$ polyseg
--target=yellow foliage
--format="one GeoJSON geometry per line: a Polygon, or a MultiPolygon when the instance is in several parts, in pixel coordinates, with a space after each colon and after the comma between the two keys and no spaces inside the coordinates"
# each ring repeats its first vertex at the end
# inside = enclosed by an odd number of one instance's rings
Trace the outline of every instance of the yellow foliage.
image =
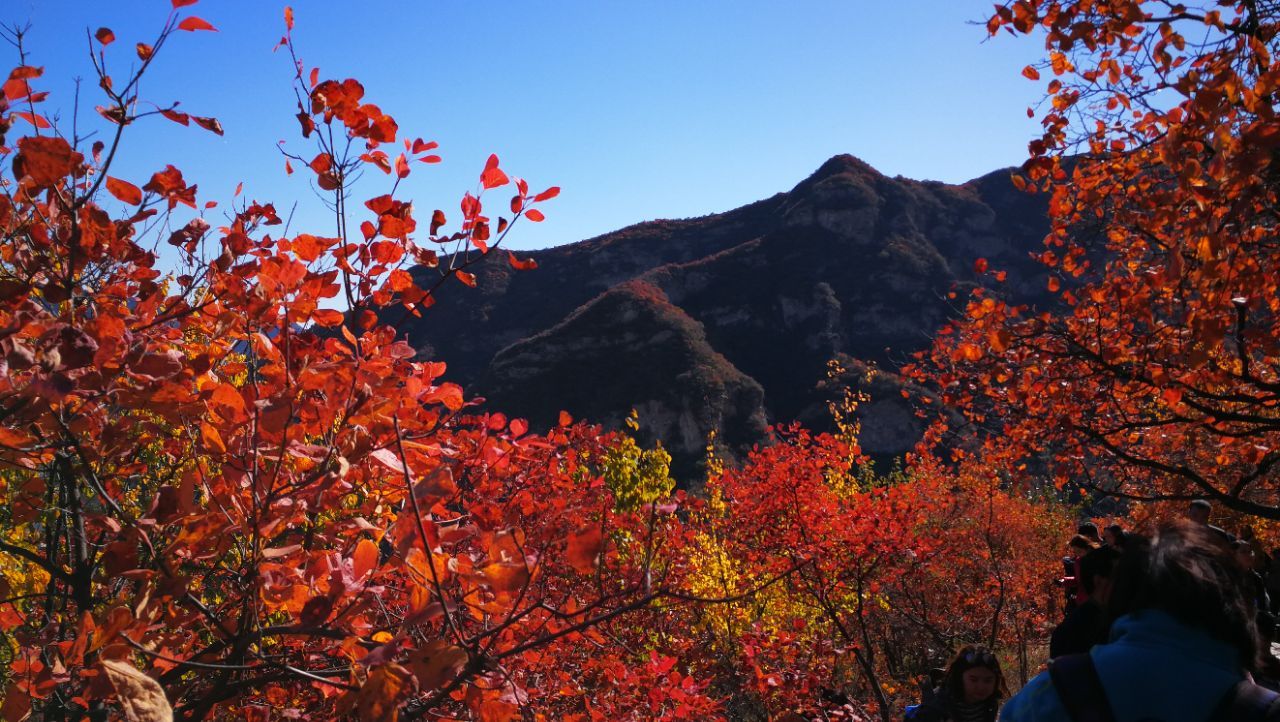
{"type": "MultiPolygon", "coordinates": [[[[622,436],[620,442],[607,450],[601,462],[601,471],[604,482],[614,495],[615,507],[620,511],[628,511],[669,498],[675,487],[675,482],[670,475],[671,456],[659,445],[653,449],[642,449],[630,436],[622,436]]],[[[629,421],[634,422],[634,411],[629,421]]]]}

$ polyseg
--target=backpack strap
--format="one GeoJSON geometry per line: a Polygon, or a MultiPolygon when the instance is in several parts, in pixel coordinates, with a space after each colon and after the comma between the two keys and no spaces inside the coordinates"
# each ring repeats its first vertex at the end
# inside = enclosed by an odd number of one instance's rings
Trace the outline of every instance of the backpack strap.
{"type": "Polygon", "coordinates": [[[1073,722],[1115,722],[1115,718],[1093,661],[1088,653],[1061,656],[1051,661],[1049,669],[1050,679],[1068,715],[1073,722]]]}
{"type": "Polygon", "coordinates": [[[1242,680],[1225,694],[1211,718],[1211,722],[1274,722],[1280,719],[1280,695],[1248,680],[1242,680]]]}

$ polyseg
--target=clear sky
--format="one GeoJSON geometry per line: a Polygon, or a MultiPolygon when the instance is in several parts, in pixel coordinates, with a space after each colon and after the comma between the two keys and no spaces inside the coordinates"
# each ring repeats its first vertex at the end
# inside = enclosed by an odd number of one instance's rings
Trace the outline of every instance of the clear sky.
{"type": "MultiPolygon", "coordinates": [[[[790,188],[832,155],[850,152],[890,175],[958,182],[1022,161],[1037,124],[1024,113],[1042,92],[1019,71],[1041,55],[1035,41],[1005,37],[985,41],[990,0],[567,0],[540,3],[511,0],[294,1],[296,41],[304,64],[321,67],[321,77],[360,78],[370,100],[398,119],[402,133],[440,142],[443,164],[416,167],[403,194],[414,199],[421,220],[436,206],[455,217],[461,192],[473,188],[489,152],[498,153],[507,172],[527,178],[534,190],[559,184],[563,194],[547,206],[547,221],[515,229],[512,248],[541,248],[591,237],[638,221],[718,213],[790,188]]],[[[240,180],[248,197],[275,202],[283,214],[298,201],[293,230],[326,233],[332,226],[300,172],[286,177],[276,143],[282,138],[307,158],[315,153],[298,135],[287,54],[271,51],[283,32],[282,3],[265,0],[206,0],[182,11],[209,20],[220,32],[177,33],[148,74],[142,97],[222,120],[225,138],[154,117],[128,135],[117,174],[140,185],[166,163],[176,164],[206,199],[227,200],[240,180]]],[[[72,77],[83,76],[82,123],[97,119],[91,108],[100,101],[87,55],[86,31],[107,25],[117,34],[107,58],[119,77],[135,58],[134,42],[152,40],[169,10],[169,0],[8,0],[0,5],[0,22],[30,22],[30,61],[47,69],[37,88],[54,92],[44,110],[72,114],[72,77]]]]}

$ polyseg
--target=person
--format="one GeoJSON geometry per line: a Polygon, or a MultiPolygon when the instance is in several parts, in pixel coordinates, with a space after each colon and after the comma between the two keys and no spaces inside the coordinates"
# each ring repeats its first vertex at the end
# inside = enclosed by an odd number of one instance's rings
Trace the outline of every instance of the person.
{"type": "Polygon", "coordinates": [[[1253,544],[1243,539],[1237,539],[1232,545],[1233,552],[1243,574],[1247,590],[1256,612],[1260,614],[1270,612],[1271,602],[1264,578],[1256,569],[1255,555],[1253,544]]]}
{"type": "Polygon", "coordinates": [[[1205,525],[1180,520],[1162,527],[1151,540],[1132,537],[1117,565],[1107,611],[1113,619],[1110,643],[1093,647],[1090,653],[1059,658],[1006,703],[1000,720],[1010,722],[1065,722],[1069,720],[1110,719],[1119,722],[1150,720],[1201,722],[1222,718],[1219,709],[1234,713],[1252,703],[1265,710],[1277,697],[1248,680],[1258,667],[1259,643],[1254,614],[1243,579],[1229,546],[1205,525]]]}
{"type": "Polygon", "coordinates": [[[954,657],[943,674],[941,685],[933,689],[922,679],[922,702],[909,710],[906,718],[910,722],[996,722],[1001,701],[1008,692],[998,660],[987,648],[966,644],[954,657]]]}
{"type": "Polygon", "coordinates": [[[1065,618],[1054,630],[1051,636],[1049,654],[1051,658],[1088,651],[1092,646],[1107,642],[1108,623],[1106,609],[1112,585],[1112,570],[1121,553],[1113,546],[1104,546],[1090,551],[1080,559],[1080,585],[1086,594],[1086,599],[1067,614],[1065,618]]]}
{"type": "Polygon", "coordinates": [[[1068,553],[1062,560],[1065,576],[1059,579],[1058,583],[1063,587],[1065,597],[1064,616],[1087,599],[1087,592],[1080,587],[1079,580],[1080,575],[1079,562],[1082,557],[1095,548],[1095,544],[1087,537],[1081,534],[1077,534],[1068,543],[1068,553]]]}
{"type": "Polygon", "coordinates": [[[1105,545],[1118,549],[1122,547],[1126,534],[1124,528],[1118,524],[1111,524],[1106,527],[1103,532],[1103,538],[1105,545]]]}
{"type": "Polygon", "coordinates": [[[1194,523],[1205,527],[1218,535],[1229,544],[1235,541],[1235,537],[1225,530],[1210,523],[1212,512],[1212,506],[1210,502],[1204,499],[1195,499],[1189,503],[1185,516],[1194,523]]]}
{"type": "Polygon", "coordinates": [[[1102,539],[1100,535],[1098,526],[1094,523],[1090,521],[1086,521],[1081,523],[1078,527],[1077,534],[1086,538],[1096,546],[1102,544],[1102,539]]]}

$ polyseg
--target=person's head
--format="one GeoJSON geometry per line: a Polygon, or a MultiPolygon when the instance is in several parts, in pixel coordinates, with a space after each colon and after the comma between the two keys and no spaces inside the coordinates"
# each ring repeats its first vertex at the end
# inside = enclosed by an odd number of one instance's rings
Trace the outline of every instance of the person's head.
{"type": "Polygon", "coordinates": [[[949,694],[958,700],[968,703],[975,703],[1003,697],[1007,692],[1004,679],[997,659],[987,648],[975,645],[967,645],[960,649],[946,669],[943,685],[949,694]]]}
{"type": "Polygon", "coordinates": [[[1236,560],[1242,571],[1253,571],[1255,560],[1255,553],[1251,543],[1242,539],[1238,539],[1231,544],[1236,560]]]}
{"type": "Polygon", "coordinates": [[[1099,530],[1096,524],[1092,522],[1083,522],[1078,526],[1077,534],[1086,538],[1096,543],[1101,543],[1101,538],[1099,534],[1099,530]]]}
{"type": "Polygon", "coordinates": [[[1134,537],[1126,541],[1126,547],[1113,573],[1113,585],[1108,606],[1111,619],[1148,610],[1161,610],[1189,626],[1200,628],[1213,637],[1237,650],[1239,663],[1247,670],[1256,669],[1259,646],[1253,608],[1242,572],[1232,550],[1219,534],[1201,524],[1188,521],[1175,521],[1162,526],[1152,538],[1134,537]]]}
{"type": "Polygon", "coordinates": [[[1080,584],[1091,599],[1104,606],[1108,603],[1113,586],[1113,570],[1122,553],[1114,546],[1105,546],[1093,550],[1084,555],[1080,561],[1080,584]]]}
{"type": "Polygon", "coordinates": [[[1186,516],[1189,520],[1201,525],[1208,525],[1211,517],[1212,507],[1208,500],[1200,499],[1196,499],[1189,503],[1186,516]]]}
{"type": "Polygon", "coordinates": [[[1071,555],[1075,557],[1080,557],[1097,547],[1096,544],[1087,537],[1077,534],[1068,543],[1068,550],[1071,555]]]}
{"type": "Polygon", "coordinates": [[[1107,525],[1103,532],[1104,542],[1113,547],[1119,548],[1122,545],[1125,534],[1123,527],[1118,524],[1107,525]]]}

